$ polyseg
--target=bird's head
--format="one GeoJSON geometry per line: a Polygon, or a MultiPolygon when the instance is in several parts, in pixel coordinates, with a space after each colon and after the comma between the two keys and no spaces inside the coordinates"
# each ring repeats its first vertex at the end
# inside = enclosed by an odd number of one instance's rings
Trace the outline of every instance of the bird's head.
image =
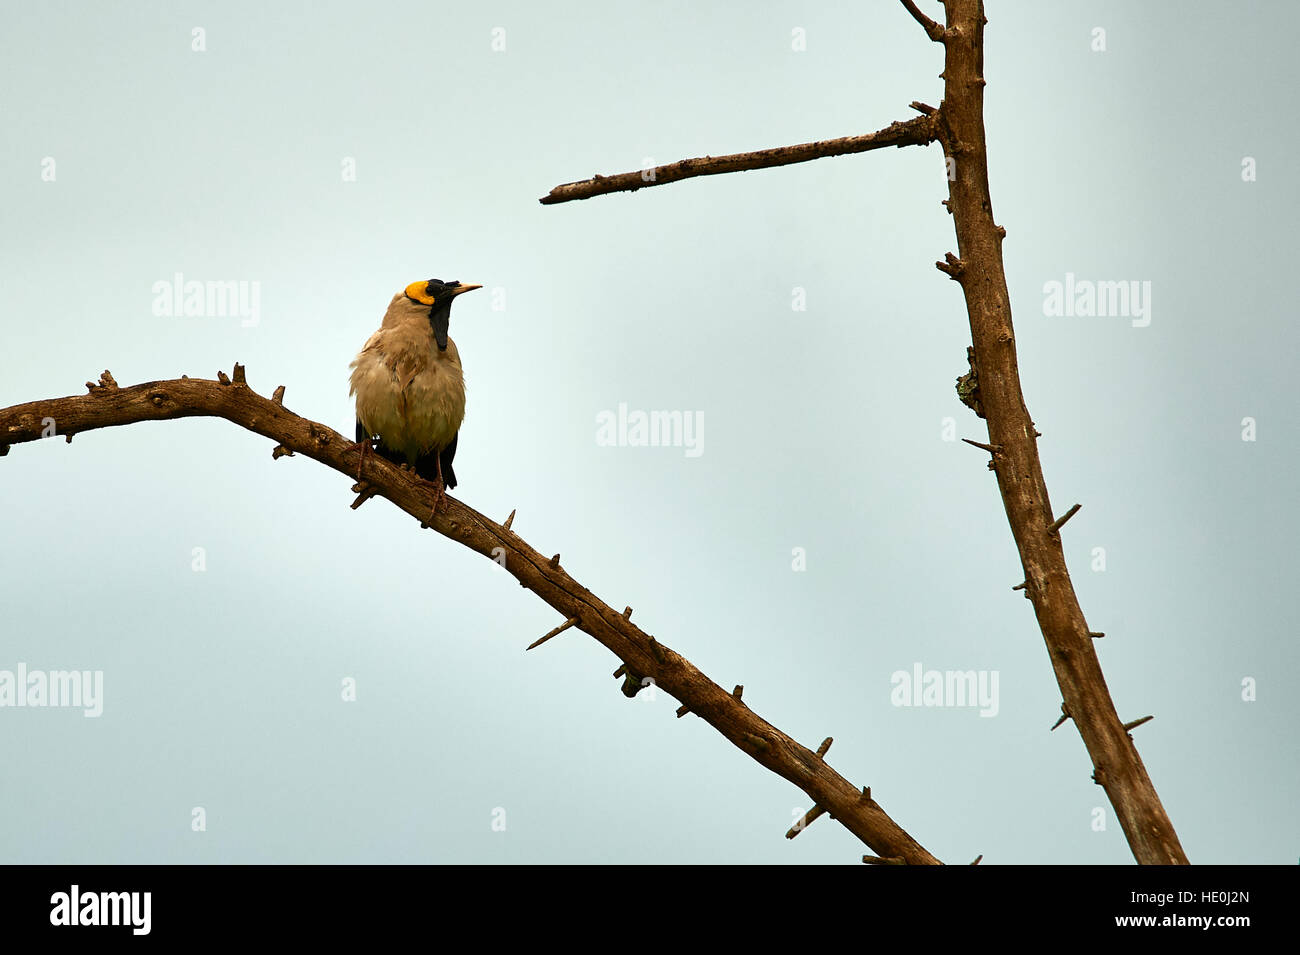
{"type": "Polygon", "coordinates": [[[412,283],[405,288],[405,296],[412,301],[430,307],[429,318],[439,350],[445,351],[447,347],[449,324],[449,313],[452,300],[462,293],[481,288],[481,285],[465,284],[455,280],[446,282],[436,279],[412,283]]]}

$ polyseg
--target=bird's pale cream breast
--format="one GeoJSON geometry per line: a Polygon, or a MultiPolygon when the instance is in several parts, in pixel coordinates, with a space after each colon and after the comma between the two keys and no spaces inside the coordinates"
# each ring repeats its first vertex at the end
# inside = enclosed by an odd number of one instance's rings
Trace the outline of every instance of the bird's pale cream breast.
{"type": "Polygon", "coordinates": [[[429,320],[429,306],[414,302],[399,292],[390,303],[380,328],[368,341],[351,366],[350,393],[356,395],[356,415],[370,434],[379,434],[387,446],[405,455],[411,463],[426,453],[446,447],[459,430],[465,412],[465,387],[457,346],[449,339],[445,351],[438,349],[429,320]]]}

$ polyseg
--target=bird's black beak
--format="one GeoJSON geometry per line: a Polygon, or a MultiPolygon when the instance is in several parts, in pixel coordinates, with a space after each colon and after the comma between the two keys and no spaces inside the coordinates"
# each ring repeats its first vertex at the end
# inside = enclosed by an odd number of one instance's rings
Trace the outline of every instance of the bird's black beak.
{"type": "Polygon", "coordinates": [[[435,304],[430,310],[430,319],[434,336],[440,352],[447,349],[451,300],[459,294],[481,288],[481,285],[466,285],[458,283],[446,291],[445,304],[435,304]]]}

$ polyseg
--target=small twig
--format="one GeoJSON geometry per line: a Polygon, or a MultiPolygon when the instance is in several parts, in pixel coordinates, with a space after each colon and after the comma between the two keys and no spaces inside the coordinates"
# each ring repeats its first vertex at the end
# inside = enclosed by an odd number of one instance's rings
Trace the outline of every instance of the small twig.
{"type": "Polygon", "coordinates": [[[507,518],[502,526],[506,530],[510,530],[512,524],[515,517],[516,511],[512,509],[511,513],[507,518]]]}
{"type": "Polygon", "coordinates": [[[820,758],[824,758],[833,742],[833,737],[826,737],[816,751],[816,755],[820,758]]]}
{"type": "Polygon", "coordinates": [[[963,438],[962,441],[970,445],[987,451],[993,454],[996,454],[1002,451],[1002,447],[999,445],[982,443],[969,439],[963,438]]]}
{"type": "Polygon", "coordinates": [[[933,42],[942,42],[944,37],[944,27],[922,13],[912,0],[900,0],[908,12],[923,28],[933,42]]]}
{"type": "Polygon", "coordinates": [[[807,812],[786,832],[785,837],[788,839],[793,839],[802,831],[826,811],[820,806],[815,806],[807,812]]]}
{"type": "Polygon", "coordinates": [[[1081,504],[1076,503],[1061,517],[1053,522],[1048,529],[1048,535],[1051,536],[1057,534],[1062,526],[1074,516],[1081,508],[1081,504]]]}
{"type": "Polygon", "coordinates": [[[900,857],[880,857],[869,855],[864,855],[862,859],[863,863],[873,865],[902,865],[906,864],[904,859],[900,857]]]}
{"type": "Polygon", "coordinates": [[[1129,731],[1153,719],[1153,715],[1149,715],[1142,718],[1122,724],[1125,731],[1129,731]]]}

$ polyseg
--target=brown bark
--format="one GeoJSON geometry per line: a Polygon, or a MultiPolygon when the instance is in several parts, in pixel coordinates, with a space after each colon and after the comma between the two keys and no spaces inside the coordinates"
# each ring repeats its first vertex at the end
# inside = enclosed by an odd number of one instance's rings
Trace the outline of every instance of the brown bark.
{"type": "Polygon", "coordinates": [[[985,21],[982,0],[944,0],[948,20],[940,41],[945,46],[945,95],[939,110],[940,139],[956,173],[950,178],[948,207],[953,216],[959,253],[936,265],[960,283],[967,304],[982,408],[987,423],[994,470],[1025,573],[1023,591],[1033,605],[1064,700],[1064,711],[1077,726],[1094,766],[1094,779],[1108,794],[1136,860],[1149,864],[1187,864],[1187,858],[1143,764],[1111,700],[1089,629],[1072,586],[1037,452],[1035,429],[1022,395],[1002,252],[1005,230],[994,223],[987,172],[987,156],[983,118],[983,32],[985,21]]]}
{"type": "Polygon", "coordinates": [[[929,143],[938,137],[929,114],[898,122],[873,133],[730,155],[686,159],[653,168],[607,176],[598,175],[588,180],[558,185],[538,201],[544,204],[555,204],[617,192],[628,192],[700,176],[713,175],[793,164],[821,158],[857,153],[893,146],[899,147],[929,143]]]}
{"type": "MultiPolygon", "coordinates": [[[[631,608],[619,614],[564,571],[558,555],[548,558],[534,549],[511,529],[514,514],[501,526],[451,497],[432,515],[433,495],[426,483],[376,455],[367,455],[355,508],[372,496],[381,496],[449,538],[499,563],[525,587],[623,660],[624,692],[632,696],[648,679],[681,702],[685,711],[698,715],[754,760],[797,786],[876,853],[910,864],[938,864],[938,860],[897,825],[865,790],[860,790],[824,762],[828,740],[814,753],[760,717],[741,700],[741,687],[729,694],[680,655],[631,623],[631,608]]],[[[0,456],[8,453],[11,445],[39,440],[47,433],[46,422],[69,441],[76,433],[138,422],[196,416],[221,417],[277,442],[272,455],[303,454],[347,475],[357,475],[360,459],[351,441],[326,426],[301,417],[283,407],[281,386],[269,400],[248,388],[242,366],[236,365],[232,379],[222,374],[218,381],[184,378],[120,388],[106,371],[98,384],[87,383],[90,394],[25,403],[0,410],[0,456]]]]}

